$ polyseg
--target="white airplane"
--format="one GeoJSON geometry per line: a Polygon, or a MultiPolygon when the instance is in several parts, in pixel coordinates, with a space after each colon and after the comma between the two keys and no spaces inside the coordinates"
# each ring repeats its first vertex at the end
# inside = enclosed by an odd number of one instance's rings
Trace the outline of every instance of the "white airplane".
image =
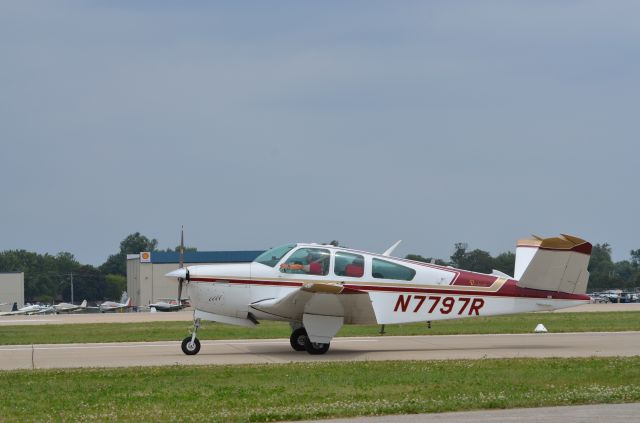
{"type": "Polygon", "coordinates": [[[107,301],[104,302],[99,305],[98,308],[100,312],[108,312],[121,310],[132,307],[131,298],[127,298],[123,296],[123,299],[121,299],[121,302],[107,301]]]}
{"type": "Polygon", "coordinates": [[[150,309],[154,308],[157,311],[167,312],[174,311],[179,311],[185,307],[184,302],[179,302],[175,299],[163,298],[165,299],[158,299],[158,301],[149,305],[148,308],[150,309]]]}
{"type": "Polygon", "coordinates": [[[185,280],[189,285],[189,293],[195,309],[192,334],[182,341],[182,351],[188,355],[198,354],[201,346],[196,334],[202,319],[230,324],[253,327],[261,320],[289,321],[292,329],[290,343],[294,350],[323,355],[328,350],[332,339],[344,324],[392,324],[553,310],[589,303],[590,297],[586,293],[589,274],[586,270],[593,245],[582,239],[568,235],[557,237],[520,240],[517,244],[514,277],[498,271],[484,274],[389,256],[397,243],[384,253],[379,254],[319,244],[289,244],[266,251],[250,263],[190,266],[170,272],[167,276],[179,278],[179,296],[185,280]]]}
{"type": "Polygon", "coordinates": [[[68,313],[76,311],[83,311],[87,309],[87,301],[86,299],[79,305],[75,305],[70,303],[66,303],[62,302],[58,304],[53,305],[53,308],[56,313],[68,313]]]}
{"type": "Polygon", "coordinates": [[[0,313],[0,316],[17,315],[37,314],[44,313],[50,311],[50,307],[36,304],[27,304],[27,305],[12,311],[0,313]]]}

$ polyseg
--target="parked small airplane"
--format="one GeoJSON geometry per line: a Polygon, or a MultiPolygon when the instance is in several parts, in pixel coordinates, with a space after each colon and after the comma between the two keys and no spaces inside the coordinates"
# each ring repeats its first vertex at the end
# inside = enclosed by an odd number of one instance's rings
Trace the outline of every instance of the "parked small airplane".
{"type": "Polygon", "coordinates": [[[87,309],[87,300],[85,299],[80,305],[76,305],[69,303],[64,303],[64,302],[57,304],[53,305],[53,308],[56,313],[68,313],[76,311],[83,311],[87,309]]]}
{"type": "Polygon", "coordinates": [[[121,302],[107,301],[104,302],[99,305],[98,308],[100,312],[108,312],[121,310],[132,307],[131,298],[127,298],[126,293],[121,300],[121,302]]]}
{"type": "Polygon", "coordinates": [[[498,271],[484,274],[389,256],[397,243],[382,254],[317,244],[290,244],[268,250],[250,263],[191,266],[184,268],[181,259],[180,268],[166,275],[178,279],[178,299],[185,280],[195,309],[192,333],[182,341],[182,351],[188,355],[198,354],[201,346],[196,334],[202,319],[230,324],[253,327],[261,320],[277,320],[290,322],[292,330],[290,341],[293,350],[323,355],[329,348],[330,342],[344,324],[384,324],[420,322],[469,317],[553,310],[589,303],[590,297],[585,295],[589,276],[587,267],[593,245],[582,239],[568,235],[557,237],[520,240],[517,244],[514,277],[498,271]]]}
{"type": "Polygon", "coordinates": [[[0,313],[0,316],[15,315],[39,314],[45,313],[51,311],[51,307],[37,304],[28,304],[18,309],[14,303],[14,310],[7,312],[0,313]]]}
{"type": "Polygon", "coordinates": [[[185,307],[184,300],[182,302],[178,302],[176,299],[172,299],[164,298],[165,299],[160,299],[155,303],[149,304],[148,308],[163,312],[178,311],[185,307]]]}

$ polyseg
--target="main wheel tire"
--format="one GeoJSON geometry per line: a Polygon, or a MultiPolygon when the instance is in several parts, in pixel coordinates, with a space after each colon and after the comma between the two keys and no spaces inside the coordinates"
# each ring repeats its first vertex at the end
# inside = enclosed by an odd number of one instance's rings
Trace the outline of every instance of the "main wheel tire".
{"type": "Polygon", "coordinates": [[[290,337],[290,343],[292,347],[295,351],[305,351],[306,349],[307,332],[306,332],[305,328],[301,327],[293,331],[290,337]]]}
{"type": "Polygon", "coordinates": [[[189,336],[182,341],[182,343],[181,347],[184,354],[189,355],[193,355],[197,354],[200,350],[201,344],[200,346],[200,341],[196,338],[191,342],[193,337],[189,336]]]}
{"type": "Polygon", "coordinates": [[[330,343],[317,343],[313,342],[307,337],[305,341],[305,348],[308,353],[312,355],[319,355],[323,354],[327,352],[330,346],[330,343]]]}

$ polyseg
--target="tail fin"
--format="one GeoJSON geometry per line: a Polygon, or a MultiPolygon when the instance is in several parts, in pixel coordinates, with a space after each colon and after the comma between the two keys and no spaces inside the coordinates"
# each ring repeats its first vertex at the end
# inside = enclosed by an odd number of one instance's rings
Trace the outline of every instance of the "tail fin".
{"type": "Polygon", "coordinates": [[[87,301],[86,299],[84,300],[83,301],[80,306],[80,308],[86,308],[87,306],[87,301]]]}
{"type": "Polygon", "coordinates": [[[532,239],[519,240],[517,246],[514,278],[518,281],[518,286],[527,288],[577,294],[586,294],[589,273],[587,269],[592,248],[590,243],[582,239],[572,236],[563,234],[559,237],[541,238],[536,236],[532,239]]]}
{"type": "Polygon", "coordinates": [[[14,311],[18,311],[18,309],[17,302],[14,302],[11,310],[12,312],[14,311]]]}

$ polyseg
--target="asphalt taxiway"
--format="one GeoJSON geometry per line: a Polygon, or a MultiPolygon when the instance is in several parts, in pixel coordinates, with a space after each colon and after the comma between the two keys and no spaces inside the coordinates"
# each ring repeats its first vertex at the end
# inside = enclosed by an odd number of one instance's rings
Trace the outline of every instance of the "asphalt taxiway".
{"type": "MultiPolygon", "coordinates": [[[[589,423],[612,422],[630,422],[637,421],[640,414],[640,403],[631,403],[629,404],[607,404],[572,406],[495,410],[405,415],[396,415],[322,420],[323,423],[407,423],[429,422],[450,423],[466,423],[470,422],[479,423],[509,422],[528,423],[589,423]]],[[[310,423],[310,421],[302,421],[301,423],[310,423]]]]}
{"type": "Polygon", "coordinates": [[[117,367],[175,365],[214,365],[324,361],[432,360],[535,357],[636,356],[640,350],[640,332],[591,332],[587,333],[555,333],[533,334],[400,336],[387,336],[352,338],[334,338],[329,353],[319,356],[312,356],[304,352],[296,352],[291,349],[288,339],[256,340],[229,340],[203,341],[200,353],[194,356],[186,356],[181,351],[179,342],[145,342],[85,344],[17,345],[0,346],[0,369],[117,367]]]}

